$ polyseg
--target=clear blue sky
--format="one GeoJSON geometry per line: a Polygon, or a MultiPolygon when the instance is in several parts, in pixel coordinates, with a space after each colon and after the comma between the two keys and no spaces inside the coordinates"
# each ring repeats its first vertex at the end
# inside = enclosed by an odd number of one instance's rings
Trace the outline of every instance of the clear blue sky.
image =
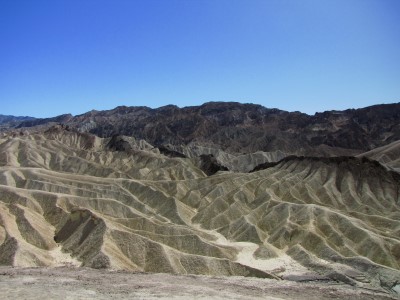
{"type": "Polygon", "coordinates": [[[292,111],[297,110],[308,113],[327,110],[363,107],[374,104],[400,101],[400,0],[142,0],[0,0],[0,114],[27,115],[38,117],[47,117],[66,113],[79,114],[94,109],[110,109],[120,105],[143,105],[155,107],[171,104],[182,106],[198,105],[210,101],[228,101],[249,102],[292,111]]]}

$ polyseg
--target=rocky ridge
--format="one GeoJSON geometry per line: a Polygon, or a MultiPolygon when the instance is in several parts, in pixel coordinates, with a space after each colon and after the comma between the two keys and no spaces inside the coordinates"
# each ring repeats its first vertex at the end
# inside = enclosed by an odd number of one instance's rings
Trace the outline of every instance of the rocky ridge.
{"type": "Polygon", "coordinates": [[[328,111],[311,116],[298,112],[288,112],[276,109],[269,109],[259,105],[230,102],[210,102],[199,106],[181,108],[171,105],[155,109],[144,107],[128,107],[122,106],[106,111],[92,111],[78,116],[64,115],[53,118],[21,122],[18,127],[21,128],[53,122],[57,122],[74,128],[80,131],[94,134],[100,137],[110,137],[116,134],[136,137],[156,146],[171,144],[175,146],[184,145],[197,145],[219,149],[234,154],[245,153],[281,151],[288,154],[322,156],[354,155],[382,146],[400,139],[400,126],[398,121],[400,117],[400,104],[391,104],[377,105],[359,109],[351,109],[343,111],[328,111]]]}

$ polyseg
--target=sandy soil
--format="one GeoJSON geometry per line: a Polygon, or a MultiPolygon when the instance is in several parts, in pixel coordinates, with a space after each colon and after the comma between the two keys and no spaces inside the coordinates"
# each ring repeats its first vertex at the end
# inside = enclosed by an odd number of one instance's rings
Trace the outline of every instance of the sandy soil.
{"type": "Polygon", "coordinates": [[[255,251],[259,248],[259,245],[249,242],[235,242],[227,240],[223,235],[214,230],[207,230],[201,227],[197,224],[192,224],[192,226],[209,234],[214,235],[217,239],[215,242],[216,245],[221,245],[230,246],[238,250],[238,254],[235,261],[241,264],[270,273],[278,274],[279,276],[296,275],[306,275],[311,272],[305,267],[301,265],[281,250],[271,245],[275,253],[279,254],[279,257],[267,259],[256,259],[254,255],[255,251]]]}
{"type": "Polygon", "coordinates": [[[216,277],[184,275],[133,273],[119,271],[99,270],[84,268],[63,267],[57,268],[24,268],[0,267],[0,294],[2,299],[133,299],[262,299],[296,299],[300,300],[329,299],[397,299],[394,295],[379,293],[370,290],[358,289],[345,285],[332,282],[322,282],[302,283],[291,281],[279,281],[253,278],[235,277],[216,277]]]}

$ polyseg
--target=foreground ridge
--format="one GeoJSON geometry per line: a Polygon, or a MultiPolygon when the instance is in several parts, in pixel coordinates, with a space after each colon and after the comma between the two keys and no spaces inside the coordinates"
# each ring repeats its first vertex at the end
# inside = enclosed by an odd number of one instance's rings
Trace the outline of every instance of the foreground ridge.
{"type": "Polygon", "coordinates": [[[136,273],[121,271],[97,270],[85,268],[18,268],[0,267],[0,290],[3,299],[27,298],[32,299],[50,299],[59,298],[61,294],[66,298],[87,298],[108,299],[117,297],[121,299],[143,298],[148,299],[169,299],[173,298],[188,299],[221,299],[225,298],[234,299],[265,299],[269,300],[284,299],[314,300],[338,298],[367,300],[396,299],[395,296],[368,289],[361,289],[345,285],[337,284],[324,280],[305,283],[299,283],[292,281],[278,281],[269,279],[247,278],[234,276],[226,277],[216,277],[193,275],[188,276],[168,274],[136,273]]]}

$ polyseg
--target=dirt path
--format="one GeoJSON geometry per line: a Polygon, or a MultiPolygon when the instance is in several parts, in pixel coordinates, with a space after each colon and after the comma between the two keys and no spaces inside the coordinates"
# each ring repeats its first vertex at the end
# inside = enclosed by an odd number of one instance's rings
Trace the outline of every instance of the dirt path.
{"type": "Polygon", "coordinates": [[[83,268],[22,268],[0,267],[0,294],[2,299],[148,299],[268,299],[295,299],[299,300],[336,299],[399,299],[393,295],[358,289],[345,285],[332,282],[306,283],[299,283],[291,281],[279,281],[253,278],[235,277],[214,277],[187,275],[133,273],[117,271],[98,270],[83,268]]]}

